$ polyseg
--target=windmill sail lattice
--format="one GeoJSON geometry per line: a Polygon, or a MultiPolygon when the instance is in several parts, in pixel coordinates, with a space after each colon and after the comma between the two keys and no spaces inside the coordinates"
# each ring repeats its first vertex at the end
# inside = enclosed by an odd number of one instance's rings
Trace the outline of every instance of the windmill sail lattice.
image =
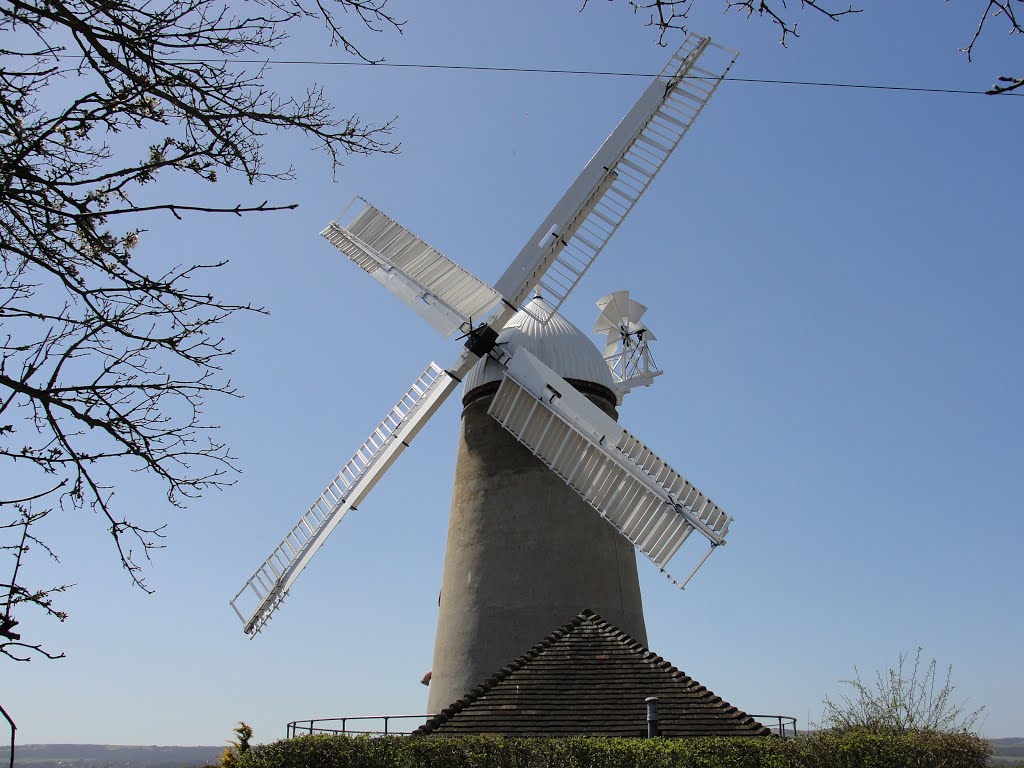
{"type": "Polygon", "coordinates": [[[495,285],[505,299],[520,308],[537,289],[556,313],[684,137],[739,55],[692,33],[605,142],[495,285]]]}
{"type": "MultiPolygon", "coordinates": [[[[525,349],[514,349],[505,374],[488,412],[662,570],[695,530],[704,535],[713,548],[723,543],[732,518],[653,452],[525,349]]],[[[696,571],[696,566],[684,582],[668,577],[683,588],[696,571]]]]}
{"type": "MultiPolygon", "coordinates": [[[[294,581],[347,511],[357,506],[429,418],[482,356],[490,354],[500,365],[509,363],[513,374],[503,385],[501,423],[515,434],[529,434],[530,422],[520,423],[516,385],[569,425],[584,441],[577,461],[590,462],[596,446],[609,461],[577,484],[577,473],[564,474],[559,454],[537,453],[638,547],[662,568],[695,529],[715,545],[722,543],[731,518],[605,415],[611,428],[582,405],[568,412],[545,400],[547,385],[563,389],[569,385],[552,373],[539,390],[526,385],[538,377],[524,350],[510,358],[493,350],[499,333],[539,286],[552,310],[539,320],[545,323],[577,284],[682,139],[735,61],[737,54],[691,33],[575,180],[492,289],[361,198],[320,233],[341,252],[446,335],[461,329],[468,335],[461,356],[446,370],[432,363],[231,602],[250,636],[259,631],[278,607],[294,581]],[[595,437],[596,423],[605,433],[595,437]]],[[[564,404],[575,399],[566,391],[560,401],[564,404]]]]}
{"type": "Polygon", "coordinates": [[[255,634],[263,627],[278,607],[299,574],[347,512],[357,506],[406,447],[458,382],[433,361],[402,397],[264,562],[230,603],[244,624],[246,633],[255,634]]]}

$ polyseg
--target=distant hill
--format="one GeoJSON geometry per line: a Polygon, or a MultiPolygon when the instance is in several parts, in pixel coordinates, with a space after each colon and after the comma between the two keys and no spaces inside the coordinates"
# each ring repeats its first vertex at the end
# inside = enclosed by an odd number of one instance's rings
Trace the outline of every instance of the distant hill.
{"type": "Polygon", "coordinates": [[[224,746],[138,746],[59,744],[19,745],[16,750],[15,768],[179,768],[213,764],[224,750],[224,746]]]}
{"type": "Polygon", "coordinates": [[[993,750],[992,763],[997,766],[1004,767],[1002,766],[1024,765],[1024,738],[1020,737],[1010,737],[1012,738],[991,739],[993,750]]]}

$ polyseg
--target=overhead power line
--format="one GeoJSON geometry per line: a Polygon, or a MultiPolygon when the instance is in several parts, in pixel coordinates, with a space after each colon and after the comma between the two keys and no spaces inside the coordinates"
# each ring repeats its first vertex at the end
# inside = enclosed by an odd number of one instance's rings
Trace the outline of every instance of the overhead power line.
{"type": "MultiPolygon", "coordinates": [[[[319,66],[436,70],[531,74],[642,78],[649,79],[655,77],[658,73],[519,67],[410,63],[346,61],[307,59],[198,59],[175,59],[179,63],[223,64],[228,62],[242,64],[273,65],[319,66]]],[[[993,95],[982,90],[842,82],[795,80],[725,76],[726,81],[742,83],[882,91],[964,95],[993,95]]],[[[1000,96],[1024,96],[1024,93],[1005,93],[1000,96]]],[[[57,58],[83,58],[79,56],[57,56],[57,58]]],[[[708,79],[698,76],[687,76],[693,79],[708,79]]]]}
{"type": "MultiPolygon", "coordinates": [[[[408,63],[390,63],[350,62],[326,60],[250,60],[232,59],[238,63],[324,66],[339,66],[466,71],[533,74],[568,75],[641,78],[648,79],[655,77],[658,73],[518,67],[408,63]]],[[[791,80],[764,78],[750,78],[727,76],[723,80],[744,83],[888,91],[966,95],[992,95],[982,90],[835,82],[791,80]]],[[[1002,95],[1024,96],[1023,92],[1002,95]]],[[[214,63],[214,60],[197,60],[197,62],[214,63]]],[[[698,76],[689,76],[695,79],[708,79],[698,76]]]]}

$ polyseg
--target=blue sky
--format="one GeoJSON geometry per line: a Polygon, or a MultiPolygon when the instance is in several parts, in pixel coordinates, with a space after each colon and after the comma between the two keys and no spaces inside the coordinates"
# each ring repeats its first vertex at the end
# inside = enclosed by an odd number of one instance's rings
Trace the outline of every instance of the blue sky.
{"type": "MultiPolygon", "coordinates": [[[[958,694],[989,709],[981,731],[996,738],[1024,732],[1020,555],[1022,534],[1022,250],[1018,210],[1024,100],[726,83],[566,306],[568,319],[589,330],[598,296],[624,287],[646,305],[664,377],[627,398],[620,420],[736,516],[729,543],[681,593],[643,559],[640,569],[651,648],[746,711],[818,718],[823,696],[843,692],[838,680],[887,666],[918,646],[953,670],[958,694]]],[[[337,254],[316,233],[359,193],[486,281],[494,280],[643,88],[643,79],[277,65],[269,77],[282,90],[321,81],[340,112],[380,121],[396,116],[400,155],[351,159],[334,182],[324,159],[291,137],[268,136],[268,156],[297,166],[298,181],[252,189],[228,180],[202,194],[226,202],[299,202],[296,212],[248,218],[154,218],[140,248],[156,260],[224,256],[232,263],[210,283],[225,295],[266,305],[271,315],[235,318],[225,328],[238,351],[225,368],[246,398],[212,402],[207,410],[245,470],[234,487],[176,511],[140,476],[118,478],[118,503],[144,521],[168,521],[168,538],[148,570],[154,596],[131,589],[97,518],[85,513],[54,516],[46,533],[64,562],[57,579],[77,582],[60,603],[72,616],[64,626],[23,622],[69,657],[3,667],[2,699],[26,743],[217,744],[244,718],[262,741],[282,737],[287,720],[348,714],[422,712],[427,696],[418,679],[430,668],[459,413],[457,397],[448,402],[359,511],[344,520],[263,636],[248,641],[226,602],[431,358],[447,365],[458,350],[337,254]]],[[[802,13],[800,38],[783,50],[768,23],[720,13],[722,3],[704,0],[690,18],[690,27],[742,52],[734,76],[983,89],[997,74],[1020,71],[1020,44],[993,27],[969,65],[959,53],[977,22],[966,3],[865,4],[867,11],[836,24],[802,13]]],[[[583,14],[573,2],[525,2],[497,10],[453,0],[430,4],[396,3],[406,34],[359,34],[369,54],[397,62],[656,72],[670,55],[624,4],[596,2],[583,14]]],[[[283,57],[341,59],[312,28],[281,52],[283,57]]]]}

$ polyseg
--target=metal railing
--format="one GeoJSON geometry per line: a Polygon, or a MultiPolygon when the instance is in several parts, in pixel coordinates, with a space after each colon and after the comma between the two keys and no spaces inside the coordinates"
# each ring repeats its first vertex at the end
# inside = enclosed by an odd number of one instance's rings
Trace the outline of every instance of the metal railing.
{"type": "Polygon", "coordinates": [[[287,738],[313,734],[380,735],[407,735],[435,715],[429,714],[418,714],[416,715],[379,715],[335,717],[292,721],[287,724],[287,738]],[[412,727],[405,729],[408,723],[398,723],[398,729],[391,724],[395,721],[409,721],[418,720],[412,727]],[[376,723],[379,727],[363,727],[376,723]]]}
{"type": "MultiPolygon", "coordinates": [[[[434,714],[418,714],[416,715],[385,715],[353,716],[300,720],[289,722],[286,727],[288,738],[314,734],[382,736],[387,735],[408,735],[434,714]],[[408,722],[399,722],[395,728],[394,721],[409,721],[418,720],[410,729],[408,722]],[[378,727],[363,727],[375,723],[378,727]]],[[[795,717],[773,714],[751,714],[750,717],[760,722],[781,738],[794,738],[797,734],[797,721],[795,717]]]]}
{"type": "Polygon", "coordinates": [[[771,730],[774,734],[784,738],[794,738],[797,734],[797,721],[795,717],[773,714],[749,714],[750,717],[760,722],[771,730]]]}

